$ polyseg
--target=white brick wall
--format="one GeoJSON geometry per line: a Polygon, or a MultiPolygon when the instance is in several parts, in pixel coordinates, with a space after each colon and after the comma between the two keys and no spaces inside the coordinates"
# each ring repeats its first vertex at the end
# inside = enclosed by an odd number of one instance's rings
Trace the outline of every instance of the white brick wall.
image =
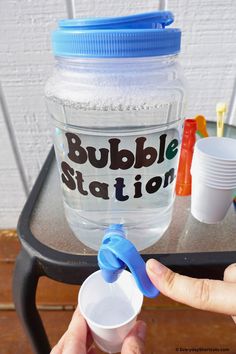
{"type": "MultiPolygon", "coordinates": [[[[50,132],[43,97],[43,87],[52,67],[53,60],[50,47],[50,30],[55,27],[57,19],[66,17],[65,0],[9,0],[0,2],[0,76],[17,142],[17,147],[22,158],[25,174],[30,189],[36,177],[51,145],[50,132]]],[[[169,0],[169,9],[174,12],[176,19],[175,25],[181,28],[183,32],[181,61],[189,82],[189,95],[187,116],[191,116],[201,113],[211,120],[215,120],[215,106],[217,101],[222,100],[229,101],[236,71],[236,0],[221,0],[201,0],[169,0]]],[[[0,153],[0,228],[15,226],[24,196],[18,170],[12,154],[11,147],[3,117],[0,115],[1,148],[0,153]],[[7,160],[11,161],[11,165],[1,162],[7,160]]],[[[77,16],[99,16],[120,15],[155,10],[158,4],[156,0],[81,0],[76,2],[76,8],[77,16]]]]}

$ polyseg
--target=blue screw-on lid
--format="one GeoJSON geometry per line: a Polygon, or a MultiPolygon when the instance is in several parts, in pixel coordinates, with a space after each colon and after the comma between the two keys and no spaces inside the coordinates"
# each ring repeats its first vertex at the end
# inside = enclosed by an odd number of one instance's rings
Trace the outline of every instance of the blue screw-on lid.
{"type": "Polygon", "coordinates": [[[63,20],[59,21],[59,28],[53,32],[52,38],[53,50],[55,56],[84,57],[108,57],[137,57],[156,56],[176,54],[180,51],[181,33],[180,29],[168,28],[164,28],[174,22],[174,17],[172,13],[168,11],[158,11],[121,17],[93,18],[63,20]]]}

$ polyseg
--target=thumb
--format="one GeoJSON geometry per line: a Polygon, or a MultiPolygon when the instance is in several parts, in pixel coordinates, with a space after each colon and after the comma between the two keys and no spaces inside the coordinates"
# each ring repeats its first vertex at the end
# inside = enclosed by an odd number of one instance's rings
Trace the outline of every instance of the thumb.
{"type": "Polygon", "coordinates": [[[236,283],[225,281],[205,279],[197,279],[181,275],[172,271],[169,268],[152,259],[147,262],[147,272],[153,284],[165,295],[174,300],[199,309],[222,313],[230,315],[236,315],[236,304],[235,299],[236,287],[236,283]]]}
{"type": "Polygon", "coordinates": [[[137,321],[135,325],[125,339],[122,347],[121,354],[144,354],[144,344],[146,333],[146,323],[142,321],[137,321]]]}
{"type": "MultiPolygon", "coordinates": [[[[225,269],[224,274],[224,281],[229,282],[236,283],[236,263],[230,265],[225,269]]],[[[233,321],[236,323],[236,316],[232,316],[233,321]]]]}
{"type": "Polygon", "coordinates": [[[224,281],[229,282],[236,283],[236,263],[230,265],[225,269],[224,274],[224,281]]]}

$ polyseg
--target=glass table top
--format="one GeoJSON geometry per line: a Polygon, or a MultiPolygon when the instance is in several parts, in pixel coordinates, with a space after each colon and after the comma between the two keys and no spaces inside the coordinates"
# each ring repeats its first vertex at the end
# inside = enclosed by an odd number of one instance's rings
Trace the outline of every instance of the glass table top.
{"type": "MultiPolygon", "coordinates": [[[[173,218],[170,226],[163,236],[157,243],[140,253],[144,254],[179,253],[206,252],[229,251],[236,250],[236,213],[232,204],[224,220],[218,224],[210,225],[201,223],[195,219],[190,212],[190,197],[176,197],[173,214],[173,218]]],[[[66,253],[85,255],[93,255],[97,253],[81,243],[74,235],[67,223],[64,213],[59,176],[56,161],[54,157],[35,205],[30,220],[30,228],[35,238],[50,248],[66,253]]],[[[225,125],[225,136],[236,137],[236,128],[225,125]]],[[[208,130],[210,135],[215,135],[215,123],[208,123],[208,130]]]]}

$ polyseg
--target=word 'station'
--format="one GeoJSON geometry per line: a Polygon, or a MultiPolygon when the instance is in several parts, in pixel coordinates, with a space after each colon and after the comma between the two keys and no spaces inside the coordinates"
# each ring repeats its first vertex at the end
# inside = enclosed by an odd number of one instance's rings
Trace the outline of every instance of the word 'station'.
{"type": "MultiPolygon", "coordinates": [[[[167,134],[160,135],[157,140],[157,148],[150,146],[145,147],[146,137],[139,137],[135,139],[135,151],[133,152],[127,149],[120,149],[121,139],[115,138],[108,139],[109,148],[96,148],[92,146],[84,147],[80,137],[73,133],[67,132],[65,135],[67,140],[68,148],[68,157],[70,161],[79,165],[89,164],[96,169],[101,169],[106,168],[114,171],[119,169],[126,172],[116,177],[113,185],[115,192],[113,194],[117,200],[123,202],[127,200],[131,197],[136,198],[142,198],[144,188],[141,181],[142,175],[137,173],[134,178],[135,182],[133,186],[133,192],[132,196],[125,193],[125,175],[130,168],[133,171],[151,166],[154,164],[161,165],[166,159],[171,160],[178,154],[178,139],[173,139],[167,144],[166,142],[167,134]]],[[[71,190],[76,190],[82,195],[86,196],[90,193],[95,197],[106,200],[110,199],[109,192],[110,184],[95,180],[90,182],[86,190],[84,186],[85,183],[83,174],[69,165],[66,161],[62,161],[61,164],[62,175],[61,173],[62,182],[71,190]]],[[[170,170],[165,172],[164,176],[155,176],[148,180],[145,186],[145,191],[149,194],[156,193],[161,187],[166,188],[175,179],[175,169],[171,168],[170,170]]]]}

